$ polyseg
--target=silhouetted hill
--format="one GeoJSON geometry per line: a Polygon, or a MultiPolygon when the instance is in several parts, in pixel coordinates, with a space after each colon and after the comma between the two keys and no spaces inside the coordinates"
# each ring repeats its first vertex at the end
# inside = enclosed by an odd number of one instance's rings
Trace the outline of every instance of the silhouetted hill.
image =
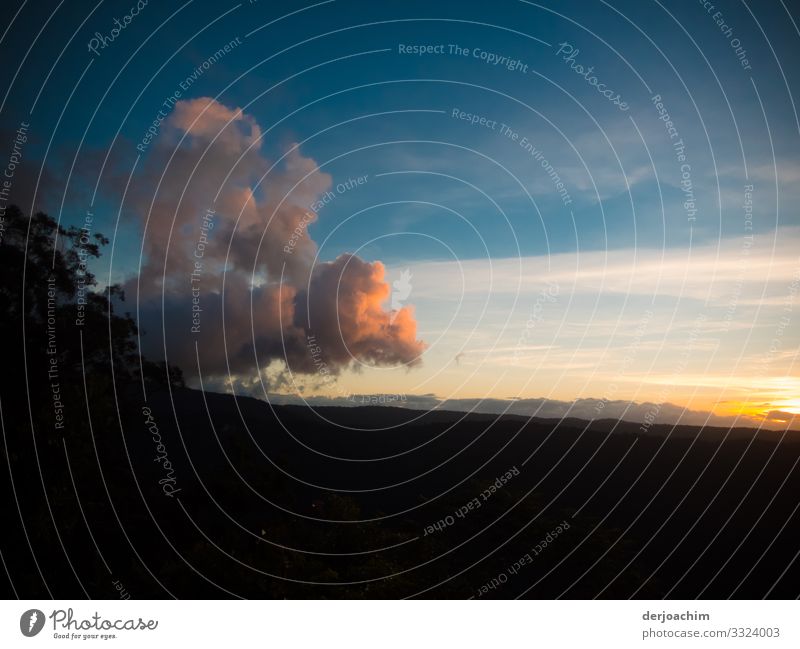
{"type": "MultiPolygon", "coordinates": [[[[800,481],[794,469],[800,455],[797,437],[741,428],[725,440],[722,429],[653,427],[649,435],[638,434],[636,425],[610,421],[542,420],[449,412],[424,412],[385,407],[356,408],[276,406],[254,399],[180,389],[152,395],[149,402],[177,477],[180,504],[159,495],[159,465],[153,462],[154,447],[137,413],[125,425],[132,466],[144,493],[168,519],[181,511],[208,533],[239,535],[230,521],[273,542],[317,552],[329,552],[332,531],[350,530],[333,544],[352,552],[399,543],[403,548],[380,553],[380,561],[404,570],[444,552],[450,553],[437,569],[413,570],[403,579],[371,586],[374,596],[408,595],[446,580],[427,595],[472,596],[483,582],[504,569],[564,519],[573,524],[559,548],[490,596],[516,596],[530,586],[534,597],[638,596],[663,597],[791,595],[798,568],[794,565],[778,580],[796,549],[796,495],[800,481]],[[519,472],[481,507],[437,533],[425,535],[425,528],[451,515],[511,469],[519,472]],[[479,564],[453,580],[449,577],[484,556],[479,564]],[[313,519],[369,522],[342,525],[313,519]]],[[[323,564],[341,579],[370,573],[364,562],[352,558],[323,564]]],[[[337,587],[330,596],[359,593],[359,588],[337,587]]],[[[295,588],[277,583],[275,593],[299,594],[295,588]]],[[[224,579],[232,589],[241,583],[227,573],[224,579]]],[[[290,551],[284,560],[294,563],[299,555],[290,551]]]]}

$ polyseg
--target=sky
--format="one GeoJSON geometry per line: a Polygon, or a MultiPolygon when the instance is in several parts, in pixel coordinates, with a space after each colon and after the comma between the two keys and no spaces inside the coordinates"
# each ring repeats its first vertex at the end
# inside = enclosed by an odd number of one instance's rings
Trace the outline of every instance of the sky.
{"type": "Polygon", "coordinates": [[[180,365],[192,385],[287,402],[358,404],[375,401],[395,405],[474,407],[544,416],[615,417],[669,422],[791,426],[800,410],[797,303],[800,280],[800,124],[796,107],[798,14],[791,4],[720,1],[476,2],[162,2],[125,0],[80,8],[54,3],[20,3],[9,9],[3,38],[18,58],[2,66],[2,134],[10,155],[19,128],[26,130],[12,192],[25,209],[44,209],[66,224],[91,224],[112,240],[96,267],[103,284],[121,283],[142,329],[143,353],[180,365]]]}

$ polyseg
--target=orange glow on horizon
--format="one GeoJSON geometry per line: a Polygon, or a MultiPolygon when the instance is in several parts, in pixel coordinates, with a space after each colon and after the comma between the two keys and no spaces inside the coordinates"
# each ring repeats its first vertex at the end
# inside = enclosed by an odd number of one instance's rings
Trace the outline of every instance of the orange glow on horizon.
{"type": "MultiPolygon", "coordinates": [[[[794,427],[800,426],[800,398],[790,400],[779,400],[755,403],[749,402],[718,404],[713,410],[717,415],[738,417],[744,419],[750,419],[757,423],[768,424],[788,424],[794,427]]],[[[742,425],[747,425],[747,422],[742,422],[742,425]]]]}

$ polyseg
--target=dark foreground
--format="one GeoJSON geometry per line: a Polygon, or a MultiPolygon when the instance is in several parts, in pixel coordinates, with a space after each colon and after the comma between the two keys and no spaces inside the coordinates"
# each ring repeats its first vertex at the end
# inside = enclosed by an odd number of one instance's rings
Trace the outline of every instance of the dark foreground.
{"type": "Polygon", "coordinates": [[[435,598],[697,598],[796,598],[799,594],[798,523],[800,443],[794,434],[710,429],[654,427],[652,435],[638,435],[634,425],[615,422],[559,422],[451,413],[423,413],[391,408],[324,408],[319,411],[330,423],[308,409],[179,388],[150,393],[146,406],[131,394],[119,394],[119,418],[110,415],[101,429],[33,436],[23,422],[6,423],[2,489],[6,519],[2,541],[4,596],[30,598],[165,598],[305,598],[420,597],[435,598]]]}

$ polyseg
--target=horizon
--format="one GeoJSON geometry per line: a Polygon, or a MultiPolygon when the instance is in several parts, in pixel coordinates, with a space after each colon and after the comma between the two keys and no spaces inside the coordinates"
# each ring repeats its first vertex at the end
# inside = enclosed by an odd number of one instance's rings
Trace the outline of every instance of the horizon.
{"type": "Polygon", "coordinates": [[[723,417],[700,411],[690,411],[670,403],[632,402],[626,400],[606,401],[595,399],[581,399],[574,401],[555,401],[539,397],[520,399],[467,398],[442,400],[433,395],[412,395],[377,393],[357,394],[331,397],[285,393],[269,393],[265,396],[243,392],[210,390],[205,385],[202,389],[186,388],[195,391],[239,398],[250,398],[273,407],[290,406],[315,409],[326,408],[394,408],[424,413],[435,412],[471,415],[495,415],[499,419],[506,416],[531,421],[543,420],[560,422],[577,420],[589,423],[620,422],[638,425],[638,432],[647,433],[654,427],[670,428],[683,427],[695,428],[701,431],[711,428],[725,430],[739,429],[776,432],[800,432],[800,428],[796,429],[788,428],[785,422],[778,421],[765,423],[757,418],[751,421],[742,417],[723,417]],[[662,419],[646,420],[645,415],[654,411],[654,405],[665,411],[662,419]]]}

